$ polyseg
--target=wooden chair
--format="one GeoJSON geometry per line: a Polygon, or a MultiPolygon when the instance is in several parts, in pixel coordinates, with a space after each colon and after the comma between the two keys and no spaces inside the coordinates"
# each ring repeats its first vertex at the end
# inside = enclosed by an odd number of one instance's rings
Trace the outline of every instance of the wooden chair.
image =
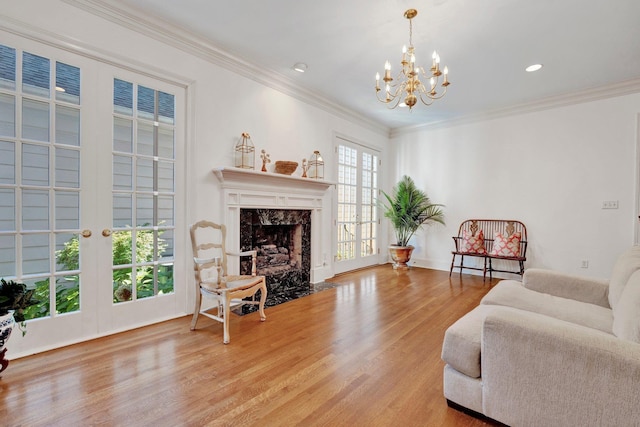
{"type": "Polygon", "coordinates": [[[197,321],[200,314],[223,323],[224,327],[224,344],[229,343],[229,321],[231,308],[239,307],[245,304],[258,305],[261,322],[266,320],[264,309],[267,293],[265,277],[256,275],[256,251],[248,251],[237,253],[227,252],[225,247],[226,233],[226,227],[209,221],[198,221],[190,227],[190,231],[194,260],[194,270],[197,289],[195,308],[191,325],[191,330],[195,330],[197,321]],[[252,256],[252,266],[251,275],[229,275],[227,268],[227,256],[252,256]],[[206,307],[201,306],[203,296],[215,303],[206,307]],[[255,294],[261,290],[259,302],[255,301],[255,294]],[[242,300],[251,296],[251,301],[242,300]],[[210,311],[217,309],[215,314],[210,311]]]}

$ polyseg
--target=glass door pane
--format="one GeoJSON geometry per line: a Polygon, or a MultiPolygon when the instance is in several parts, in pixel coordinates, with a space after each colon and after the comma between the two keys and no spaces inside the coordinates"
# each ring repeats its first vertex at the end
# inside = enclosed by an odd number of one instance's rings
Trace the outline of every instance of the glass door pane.
{"type": "Polygon", "coordinates": [[[339,138],[336,148],[337,158],[337,190],[335,247],[336,273],[371,265],[377,263],[378,247],[378,231],[379,223],[377,203],[378,190],[379,156],[374,151],[339,138]]]}
{"type": "Polygon", "coordinates": [[[113,303],[118,304],[174,293],[173,279],[174,249],[175,147],[174,128],[175,120],[175,100],[173,95],[120,79],[114,79],[113,104],[113,227],[112,242],[113,264],[113,303]]]}

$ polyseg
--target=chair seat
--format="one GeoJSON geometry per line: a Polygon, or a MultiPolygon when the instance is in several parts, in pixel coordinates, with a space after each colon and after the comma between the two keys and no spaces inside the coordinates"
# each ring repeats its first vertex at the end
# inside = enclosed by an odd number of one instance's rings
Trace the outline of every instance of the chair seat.
{"type": "Polygon", "coordinates": [[[260,276],[237,275],[233,275],[227,276],[221,281],[220,285],[218,285],[217,281],[201,281],[201,287],[207,291],[217,293],[222,293],[229,290],[237,290],[250,288],[261,283],[264,277],[260,276]]]}

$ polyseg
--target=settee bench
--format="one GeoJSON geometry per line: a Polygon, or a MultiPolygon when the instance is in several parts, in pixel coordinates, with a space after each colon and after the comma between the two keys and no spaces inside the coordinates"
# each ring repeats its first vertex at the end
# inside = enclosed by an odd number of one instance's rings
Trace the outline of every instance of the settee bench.
{"type": "Polygon", "coordinates": [[[526,227],[522,222],[515,220],[487,219],[468,219],[461,223],[458,231],[458,235],[453,237],[455,248],[452,252],[453,256],[450,271],[450,277],[454,268],[460,268],[460,275],[463,269],[479,270],[483,272],[483,280],[488,272],[491,280],[493,271],[523,275],[526,258],[527,242],[527,232],[526,227]],[[517,262],[517,269],[494,268],[493,260],[510,261],[517,262]],[[483,267],[467,266],[463,265],[465,257],[479,257],[483,259],[483,267]],[[460,264],[455,264],[456,256],[460,256],[460,264]]]}

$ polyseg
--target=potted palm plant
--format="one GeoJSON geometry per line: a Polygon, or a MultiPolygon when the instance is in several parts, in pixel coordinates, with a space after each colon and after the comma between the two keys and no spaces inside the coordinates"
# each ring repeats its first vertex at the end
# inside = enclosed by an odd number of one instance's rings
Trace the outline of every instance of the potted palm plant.
{"type": "Polygon", "coordinates": [[[26,326],[24,314],[24,309],[32,305],[37,304],[37,301],[32,299],[33,294],[35,290],[29,290],[25,284],[10,280],[0,279],[0,373],[8,366],[9,361],[5,359],[6,350],[5,345],[16,323],[24,335],[26,332],[26,326]]]}
{"type": "Polygon", "coordinates": [[[381,191],[384,197],[381,201],[385,216],[390,220],[395,232],[396,243],[389,246],[389,253],[394,262],[393,269],[409,269],[407,263],[410,259],[414,247],[408,244],[411,237],[424,225],[432,223],[439,223],[444,225],[444,215],[441,204],[433,204],[425,192],[417,188],[413,180],[405,174],[395,186],[391,195],[381,191]]]}

